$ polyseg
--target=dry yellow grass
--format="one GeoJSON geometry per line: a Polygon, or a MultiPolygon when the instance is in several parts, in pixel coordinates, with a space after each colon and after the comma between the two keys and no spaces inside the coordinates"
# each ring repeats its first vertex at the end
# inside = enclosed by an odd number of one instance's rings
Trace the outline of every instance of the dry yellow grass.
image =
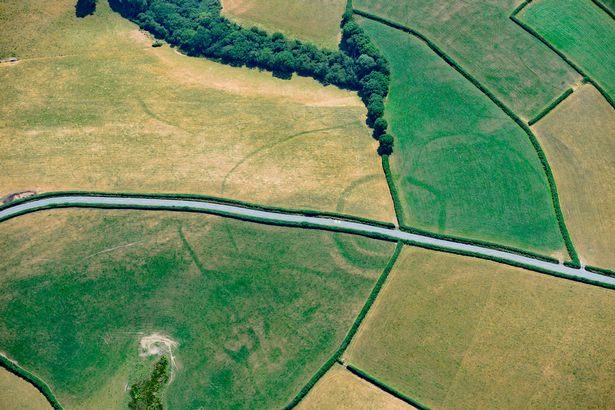
{"type": "Polygon", "coordinates": [[[298,406],[298,409],[303,410],[313,409],[330,410],[377,409],[386,410],[412,409],[415,408],[381,390],[372,384],[357,377],[341,366],[336,364],[325,374],[298,406]]]}
{"type": "Polygon", "coordinates": [[[615,112],[593,86],[587,84],[582,86],[538,123],[534,127],[553,170],[566,223],[575,246],[583,263],[608,268],[615,270],[615,112]]]}
{"type": "Polygon", "coordinates": [[[11,0],[2,4],[3,30],[8,35],[0,37],[0,51],[17,55],[22,61],[0,66],[0,82],[4,85],[0,100],[0,197],[12,192],[30,189],[38,191],[77,190],[190,193],[222,196],[270,205],[331,211],[340,210],[340,202],[357,215],[389,221],[394,219],[393,209],[373,141],[364,122],[365,109],[356,94],[321,85],[310,79],[279,80],[264,72],[230,67],[205,60],[186,57],[167,47],[151,48],[147,37],[137,31],[135,26],[109,10],[107,2],[101,2],[95,15],[82,19],[74,18],[74,0],[58,0],[47,2],[11,0]],[[360,189],[361,181],[374,176],[368,192],[360,189]]]}
{"type": "Polygon", "coordinates": [[[29,383],[0,367],[0,408],[4,410],[35,410],[52,409],[45,397],[29,383]]]}
{"type": "Polygon", "coordinates": [[[385,383],[433,408],[614,408],[615,400],[612,392],[615,387],[615,346],[614,342],[615,300],[613,291],[544,275],[488,261],[408,247],[404,249],[386,284],[344,359],[385,383]]]}
{"type": "Polygon", "coordinates": [[[346,0],[222,0],[223,8],[223,14],[241,24],[248,26],[256,25],[272,32],[279,31],[291,37],[315,43],[331,49],[337,49],[340,38],[340,23],[346,4],[346,0]]]}

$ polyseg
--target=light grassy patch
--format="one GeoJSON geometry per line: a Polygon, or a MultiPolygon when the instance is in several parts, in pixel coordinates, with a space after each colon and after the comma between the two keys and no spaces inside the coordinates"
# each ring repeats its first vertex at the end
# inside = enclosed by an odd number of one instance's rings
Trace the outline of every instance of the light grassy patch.
{"type": "Polygon", "coordinates": [[[47,400],[36,388],[26,381],[2,368],[0,368],[0,408],[7,410],[41,410],[52,409],[47,400]]]}
{"type": "Polygon", "coordinates": [[[391,64],[391,89],[386,104],[386,115],[396,142],[395,153],[390,160],[394,180],[398,187],[406,225],[432,231],[488,241],[559,256],[563,247],[546,176],[534,148],[524,131],[486,96],[415,37],[371,20],[360,19],[361,24],[391,64]]]}
{"type": "Polygon", "coordinates": [[[222,0],[223,10],[223,15],[247,27],[255,25],[271,32],[281,32],[291,37],[321,45],[330,49],[337,49],[341,37],[340,28],[341,18],[346,6],[346,0],[222,0]]]}
{"type": "Polygon", "coordinates": [[[615,112],[598,91],[588,83],[576,90],[572,95],[540,121],[534,127],[553,169],[559,192],[565,220],[582,262],[592,265],[615,269],[615,185],[615,112]]]}
{"type": "Polygon", "coordinates": [[[573,83],[578,80],[578,75],[554,53],[508,18],[517,4],[509,0],[480,1],[435,2],[428,0],[391,1],[387,0],[354,0],[354,6],[418,30],[432,40],[515,112],[526,119],[532,118],[573,83]]]}
{"type": "Polygon", "coordinates": [[[611,96],[615,99],[615,53],[612,48],[615,43],[615,31],[613,19],[589,0],[539,0],[533,2],[521,11],[518,17],[536,31],[552,45],[579,66],[611,96]]]}
{"type": "Polygon", "coordinates": [[[301,401],[297,408],[301,410],[315,409],[332,410],[375,409],[390,410],[413,409],[413,407],[385,392],[368,382],[354,375],[341,366],[336,364],[328,371],[312,389],[308,395],[301,401]]]}
{"type": "Polygon", "coordinates": [[[0,224],[0,247],[8,257],[0,259],[2,294],[0,298],[0,349],[48,382],[61,404],[69,408],[93,407],[96,398],[104,397],[105,408],[114,408],[128,402],[126,387],[150,374],[156,356],[141,357],[143,337],[156,334],[170,340],[175,368],[171,383],[165,389],[164,396],[169,408],[279,408],[286,404],[339,346],[392,253],[395,244],[372,240],[368,252],[350,244],[361,239],[352,236],[320,231],[262,225],[199,214],[136,211],[56,210],[23,216],[0,224]],[[337,250],[336,241],[344,242],[355,250],[343,253],[337,250]]]}
{"type": "Polygon", "coordinates": [[[325,87],[310,79],[279,80],[264,72],[227,66],[202,59],[184,57],[168,47],[152,48],[150,40],[131,23],[109,10],[107,2],[100,2],[95,15],[80,19],[74,18],[74,0],[34,1],[12,1],[2,2],[3,34],[0,38],[0,50],[11,48],[21,60],[16,64],[0,64],[0,164],[0,197],[16,191],[80,190],[193,193],[222,196],[270,205],[333,211],[347,190],[368,176],[381,175],[372,185],[368,196],[351,195],[347,207],[362,216],[389,221],[395,219],[386,184],[369,130],[364,124],[365,108],[355,94],[332,87],[325,87]]]}
{"type": "Polygon", "coordinates": [[[612,408],[615,404],[612,393],[615,371],[612,323],[615,319],[615,301],[613,291],[532,272],[489,261],[408,247],[404,249],[386,284],[347,353],[345,359],[390,386],[433,408],[612,408]]]}

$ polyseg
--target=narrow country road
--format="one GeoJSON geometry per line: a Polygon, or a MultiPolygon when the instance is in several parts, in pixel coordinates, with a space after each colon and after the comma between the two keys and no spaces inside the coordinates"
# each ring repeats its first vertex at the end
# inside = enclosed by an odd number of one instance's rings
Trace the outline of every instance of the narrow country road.
{"type": "Polygon", "coordinates": [[[384,238],[396,241],[400,240],[412,244],[429,246],[444,251],[451,251],[471,255],[479,255],[486,258],[496,258],[502,261],[521,265],[528,268],[551,273],[569,279],[615,287],[615,278],[593,273],[583,269],[576,269],[510,252],[436,238],[368,224],[329,217],[308,216],[278,211],[270,211],[200,199],[178,199],[158,197],[131,196],[101,196],[82,194],[76,194],[33,199],[7,206],[0,210],[0,221],[25,213],[56,207],[90,207],[101,206],[107,208],[121,208],[125,207],[145,209],[194,211],[246,219],[256,222],[273,223],[308,228],[341,230],[346,232],[384,238]]]}

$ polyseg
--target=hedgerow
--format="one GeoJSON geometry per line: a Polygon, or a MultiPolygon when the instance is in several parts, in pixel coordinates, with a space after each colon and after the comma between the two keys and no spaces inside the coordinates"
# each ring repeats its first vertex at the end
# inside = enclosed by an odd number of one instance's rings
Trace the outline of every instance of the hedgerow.
{"type": "Polygon", "coordinates": [[[567,90],[532,119],[528,123],[529,127],[533,125],[545,116],[570,95],[574,92],[572,88],[568,88],[567,90]]]}
{"type": "MultiPolygon", "coordinates": [[[[191,56],[201,56],[234,66],[243,66],[270,71],[277,77],[288,79],[294,74],[313,78],[325,85],[331,84],[346,89],[357,91],[367,108],[367,123],[371,128],[384,114],[384,100],[388,94],[390,73],[387,62],[353,18],[351,3],[343,16],[341,24],[342,36],[338,51],[323,49],[310,43],[289,39],[279,32],[271,34],[257,27],[245,28],[222,16],[220,0],[109,0],[112,9],[136,23],[143,29],[179,48],[184,53],[191,56]]],[[[393,145],[389,136],[378,151],[383,155],[391,154],[393,145]]]]}
{"type": "Polygon", "coordinates": [[[62,410],[62,407],[53,394],[49,386],[43,381],[36,376],[22,368],[4,356],[0,354],[0,366],[16,376],[21,378],[36,388],[47,400],[52,407],[57,410],[62,410]]]}
{"type": "Polygon", "coordinates": [[[604,275],[612,277],[615,277],[615,271],[609,269],[596,267],[594,266],[588,265],[584,267],[586,268],[585,269],[590,272],[604,275]]]}

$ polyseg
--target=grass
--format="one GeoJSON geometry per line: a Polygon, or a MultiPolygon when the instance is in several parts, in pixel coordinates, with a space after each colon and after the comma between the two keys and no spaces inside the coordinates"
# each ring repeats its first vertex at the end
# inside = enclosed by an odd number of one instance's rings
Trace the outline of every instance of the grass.
{"type": "Polygon", "coordinates": [[[615,141],[612,137],[612,132],[615,128],[615,112],[594,87],[588,84],[579,88],[548,115],[536,124],[534,128],[552,166],[560,194],[562,207],[570,233],[583,263],[613,269],[615,268],[615,255],[612,250],[615,239],[615,188],[612,183],[615,179],[615,141]]]}
{"type": "Polygon", "coordinates": [[[500,0],[489,2],[468,1],[464,2],[440,2],[436,4],[427,0],[401,1],[373,0],[354,0],[355,8],[373,13],[419,30],[437,44],[515,112],[526,119],[532,118],[580,77],[545,46],[511,21],[508,17],[514,8],[510,1],[500,0]]]}
{"type": "Polygon", "coordinates": [[[590,1],[564,0],[539,0],[532,3],[522,10],[518,17],[536,31],[552,45],[579,66],[613,98],[615,98],[615,73],[612,69],[615,65],[615,55],[612,48],[615,43],[615,30],[613,30],[613,19],[602,10],[590,1]]]}
{"type": "Polygon", "coordinates": [[[432,408],[610,408],[615,404],[612,394],[615,347],[611,342],[615,307],[612,291],[563,280],[487,261],[407,247],[402,253],[387,283],[347,353],[344,361],[356,366],[383,382],[432,408]]]}
{"type": "Polygon", "coordinates": [[[396,152],[390,159],[393,178],[398,190],[405,224],[416,228],[463,237],[488,241],[556,256],[560,256],[563,245],[551,199],[548,182],[538,157],[526,134],[500,109],[474,86],[415,37],[370,20],[359,19],[363,27],[390,62],[392,73],[390,94],[385,108],[392,133],[396,136],[396,152]]]}
{"type": "Polygon", "coordinates": [[[323,409],[323,410],[369,408],[374,409],[392,410],[397,409],[412,409],[413,407],[398,399],[393,396],[388,394],[366,381],[354,375],[343,367],[339,365],[334,365],[314,387],[306,397],[297,407],[298,410],[309,409],[323,409]]]}
{"type": "Polygon", "coordinates": [[[108,191],[196,193],[241,199],[266,205],[333,211],[339,210],[388,221],[394,220],[393,209],[370,130],[364,124],[365,108],[355,94],[319,84],[307,78],[295,78],[290,81],[279,80],[264,72],[227,66],[202,59],[184,57],[168,47],[152,48],[150,40],[131,23],[109,10],[107,2],[100,2],[95,15],[82,19],[74,18],[74,0],[26,1],[9,0],[0,5],[3,34],[0,38],[0,54],[17,54],[20,63],[0,65],[0,161],[3,165],[0,181],[0,198],[12,192],[31,189],[40,192],[70,189],[108,191]]]}
{"type": "Polygon", "coordinates": [[[369,255],[355,250],[352,260],[336,250],[335,239],[352,243],[355,237],[318,231],[266,226],[202,215],[155,212],[78,210],[60,210],[34,214],[0,224],[0,245],[8,257],[0,261],[2,296],[0,300],[0,347],[13,359],[45,380],[65,407],[118,407],[94,401],[100,397],[126,404],[129,396],[123,387],[148,377],[154,364],[138,357],[139,339],[156,332],[179,343],[173,352],[177,364],[176,374],[164,393],[169,408],[279,408],[286,404],[339,346],[392,253],[394,243],[372,241],[369,255]]]}
{"type": "Polygon", "coordinates": [[[290,37],[320,45],[330,49],[337,49],[341,37],[340,28],[341,18],[346,6],[346,0],[314,0],[310,1],[296,0],[222,0],[223,10],[224,15],[245,26],[251,26],[255,25],[271,32],[279,31],[290,37]]]}
{"type": "Polygon", "coordinates": [[[7,409],[38,410],[52,409],[44,396],[29,383],[4,369],[0,367],[0,408],[7,409]]]}

